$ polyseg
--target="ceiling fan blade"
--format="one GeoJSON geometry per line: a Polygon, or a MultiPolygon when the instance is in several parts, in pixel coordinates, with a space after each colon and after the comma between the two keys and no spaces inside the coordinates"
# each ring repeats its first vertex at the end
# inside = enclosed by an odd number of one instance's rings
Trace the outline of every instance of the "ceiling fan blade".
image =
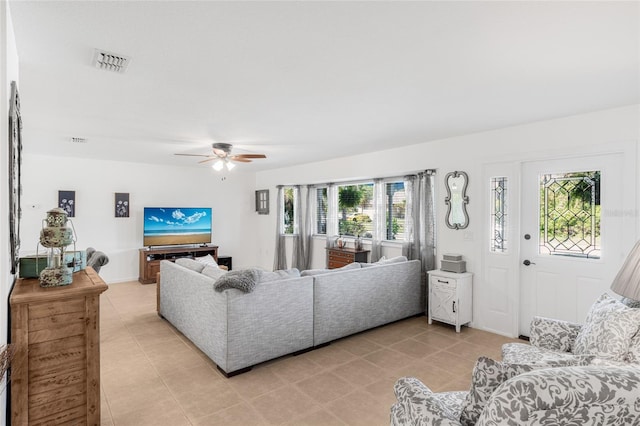
{"type": "Polygon", "coordinates": [[[237,154],[232,157],[237,158],[242,158],[261,159],[266,158],[266,155],[262,154],[237,154]]]}
{"type": "Polygon", "coordinates": [[[201,164],[199,163],[204,163],[215,160],[218,158],[216,157],[211,156],[213,157],[209,158],[208,158],[204,160],[199,161],[198,163],[201,164]]]}
{"type": "Polygon", "coordinates": [[[239,162],[246,163],[252,162],[252,160],[240,157],[234,156],[233,155],[230,159],[233,161],[239,162]]]}
{"type": "Polygon", "coordinates": [[[188,154],[180,153],[176,153],[173,155],[184,156],[194,156],[207,157],[211,157],[211,155],[205,154],[188,154]]]}

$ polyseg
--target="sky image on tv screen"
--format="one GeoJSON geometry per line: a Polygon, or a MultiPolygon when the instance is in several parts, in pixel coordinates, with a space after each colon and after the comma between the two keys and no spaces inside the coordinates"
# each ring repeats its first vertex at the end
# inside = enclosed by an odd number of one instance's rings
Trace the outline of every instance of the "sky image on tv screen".
{"type": "Polygon", "coordinates": [[[188,234],[211,234],[211,208],[175,208],[153,207],[144,207],[144,236],[153,236],[172,235],[179,234],[183,235],[188,234]]]}

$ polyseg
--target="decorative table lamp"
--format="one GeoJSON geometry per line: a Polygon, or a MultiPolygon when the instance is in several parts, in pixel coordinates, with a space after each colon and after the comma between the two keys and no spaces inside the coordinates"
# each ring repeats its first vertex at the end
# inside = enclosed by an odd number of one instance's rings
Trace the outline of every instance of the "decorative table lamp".
{"type": "Polygon", "coordinates": [[[46,221],[46,227],[43,226],[40,235],[40,244],[49,249],[47,260],[47,267],[40,273],[39,278],[41,287],[45,287],[62,286],[71,284],[73,279],[72,275],[73,269],[66,265],[65,260],[65,248],[73,242],[75,247],[75,234],[74,229],[66,226],[67,222],[71,223],[65,211],[60,208],[55,208],[47,212],[47,216],[43,223],[46,221]]]}
{"type": "Polygon", "coordinates": [[[638,241],[632,249],[616,277],[615,277],[611,286],[612,291],[626,298],[634,300],[640,300],[640,241],[638,241]]]}

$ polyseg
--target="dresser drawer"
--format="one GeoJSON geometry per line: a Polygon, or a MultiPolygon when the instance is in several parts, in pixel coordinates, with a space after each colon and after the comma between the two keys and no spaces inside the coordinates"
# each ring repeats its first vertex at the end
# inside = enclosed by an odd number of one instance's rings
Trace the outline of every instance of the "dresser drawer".
{"type": "Polygon", "coordinates": [[[333,269],[342,267],[354,262],[351,262],[343,260],[335,260],[329,259],[328,266],[329,269],[333,269]]]}
{"type": "Polygon", "coordinates": [[[329,269],[338,268],[356,262],[367,262],[369,250],[355,250],[352,248],[327,248],[327,266],[329,269]]]}
{"type": "Polygon", "coordinates": [[[329,251],[329,256],[331,260],[331,258],[338,259],[344,259],[353,261],[354,255],[353,253],[338,251],[329,251]]]}
{"type": "Polygon", "coordinates": [[[434,287],[435,286],[442,288],[450,289],[455,291],[457,283],[456,280],[442,277],[431,276],[430,279],[430,286],[434,287]]]}

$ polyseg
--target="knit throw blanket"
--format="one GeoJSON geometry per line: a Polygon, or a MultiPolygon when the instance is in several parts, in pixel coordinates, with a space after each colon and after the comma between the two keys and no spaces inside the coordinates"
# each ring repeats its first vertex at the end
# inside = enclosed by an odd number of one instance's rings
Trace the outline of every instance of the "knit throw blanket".
{"type": "Polygon", "coordinates": [[[260,273],[259,269],[247,269],[243,270],[231,271],[225,274],[214,282],[214,287],[215,291],[221,292],[224,290],[234,288],[242,291],[246,293],[252,292],[254,290],[255,286],[259,279],[260,273]]]}

